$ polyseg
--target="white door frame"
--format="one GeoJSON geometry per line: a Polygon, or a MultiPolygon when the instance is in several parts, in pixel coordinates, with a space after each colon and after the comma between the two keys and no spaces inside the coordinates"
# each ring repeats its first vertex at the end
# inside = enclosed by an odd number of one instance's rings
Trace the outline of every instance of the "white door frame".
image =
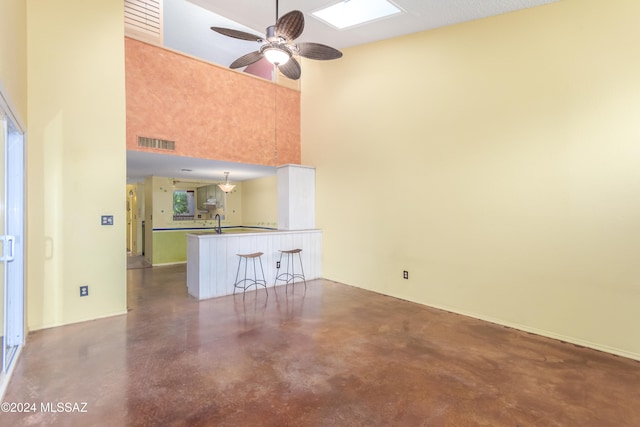
{"type": "Polygon", "coordinates": [[[0,85],[0,119],[4,123],[1,127],[4,134],[4,143],[1,148],[4,152],[4,193],[1,201],[4,212],[4,235],[0,236],[4,244],[2,251],[2,261],[4,265],[3,301],[4,307],[2,358],[2,365],[0,369],[0,400],[3,395],[20,352],[24,344],[25,334],[25,244],[25,216],[26,212],[25,195],[26,148],[24,127],[11,110],[0,85]]]}

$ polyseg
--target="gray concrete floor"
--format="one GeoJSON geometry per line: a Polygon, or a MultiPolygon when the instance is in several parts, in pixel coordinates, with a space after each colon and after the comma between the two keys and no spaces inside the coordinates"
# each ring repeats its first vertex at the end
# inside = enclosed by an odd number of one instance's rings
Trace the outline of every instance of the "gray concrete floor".
{"type": "Polygon", "coordinates": [[[129,253],[127,255],[127,269],[147,268],[151,267],[151,264],[147,261],[146,260],[143,255],[133,255],[129,253]]]}
{"type": "Polygon", "coordinates": [[[640,426],[640,362],[544,338],[325,280],[310,281],[305,292],[304,285],[253,292],[198,302],[187,295],[185,265],[127,270],[129,314],[30,333],[3,402],[34,404],[32,413],[0,413],[0,424],[13,426],[44,425],[87,426],[96,425],[343,426],[640,426]]]}

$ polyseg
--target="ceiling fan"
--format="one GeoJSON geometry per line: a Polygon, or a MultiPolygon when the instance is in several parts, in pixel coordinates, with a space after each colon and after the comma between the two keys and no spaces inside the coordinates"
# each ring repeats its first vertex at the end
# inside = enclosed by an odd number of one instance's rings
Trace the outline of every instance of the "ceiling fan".
{"type": "Polygon", "coordinates": [[[294,80],[300,79],[301,69],[299,62],[292,56],[297,55],[302,57],[317,60],[330,60],[342,57],[342,53],[337,49],[318,43],[303,42],[297,43],[293,42],[302,34],[304,27],[304,16],[302,12],[297,10],[292,11],[278,18],[278,0],[276,0],[276,24],[267,28],[265,37],[233,29],[218,27],[210,27],[215,32],[238,39],[259,42],[260,46],[257,51],[249,53],[240,57],[230,64],[230,68],[234,69],[247,66],[258,61],[264,57],[281,71],[287,77],[294,80]]]}

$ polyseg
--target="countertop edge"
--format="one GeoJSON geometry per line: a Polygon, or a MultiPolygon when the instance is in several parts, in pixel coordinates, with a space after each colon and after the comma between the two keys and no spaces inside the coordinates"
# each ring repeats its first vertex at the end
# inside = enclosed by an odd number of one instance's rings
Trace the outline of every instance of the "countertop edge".
{"type": "Polygon", "coordinates": [[[206,238],[206,239],[213,238],[235,237],[240,236],[254,236],[265,235],[301,233],[313,233],[322,232],[322,229],[302,229],[300,230],[275,230],[269,231],[247,232],[230,232],[219,234],[214,232],[198,233],[186,233],[187,238],[199,238],[197,239],[206,238]]]}

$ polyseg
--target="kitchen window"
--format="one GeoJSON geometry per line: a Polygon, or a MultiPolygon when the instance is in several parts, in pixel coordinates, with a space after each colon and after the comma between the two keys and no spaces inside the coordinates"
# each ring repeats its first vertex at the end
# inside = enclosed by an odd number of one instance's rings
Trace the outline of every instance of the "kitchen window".
{"type": "Polygon", "coordinates": [[[173,220],[193,220],[195,213],[195,194],[194,190],[174,190],[173,195],[173,220]]]}

